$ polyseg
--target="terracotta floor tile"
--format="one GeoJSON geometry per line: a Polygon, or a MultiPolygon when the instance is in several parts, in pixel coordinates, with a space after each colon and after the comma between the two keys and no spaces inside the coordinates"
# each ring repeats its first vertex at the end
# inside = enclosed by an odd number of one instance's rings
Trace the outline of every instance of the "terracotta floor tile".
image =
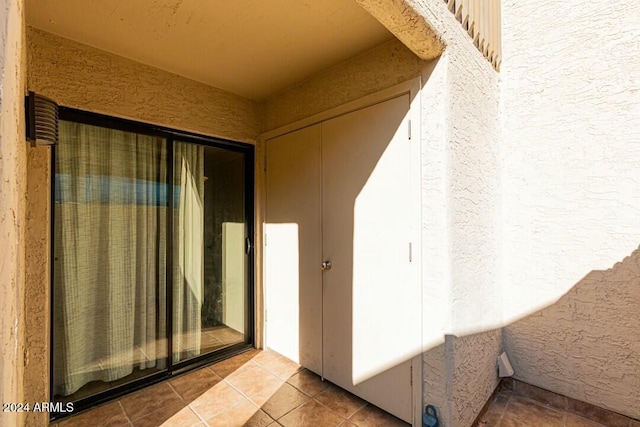
{"type": "Polygon", "coordinates": [[[489,409],[493,411],[493,412],[497,412],[501,414],[503,413],[510,399],[510,395],[503,393],[497,393],[492,399],[489,409]]]}
{"type": "Polygon", "coordinates": [[[64,420],[57,424],[61,427],[80,427],[90,425],[97,427],[105,427],[128,426],[129,422],[127,417],[118,402],[113,402],[102,405],[91,410],[64,420]]]}
{"type": "Polygon", "coordinates": [[[366,406],[355,413],[348,421],[353,425],[360,427],[409,427],[409,424],[382,410],[372,405],[368,404],[366,406]]]}
{"type": "Polygon", "coordinates": [[[546,390],[523,382],[517,382],[515,388],[515,394],[521,396],[526,397],[530,399],[543,404],[563,411],[567,409],[567,398],[563,396],[546,390]]]}
{"type": "Polygon", "coordinates": [[[307,427],[311,426],[324,427],[335,427],[344,422],[344,419],[330,411],[330,410],[313,400],[311,400],[278,420],[278,423],[285,427],[307,427]]]}
{"type": "Polygon", "coordinates": [[[273,418],[278,419],[287,413],[308,401],[310,397],[289,384],[284,383],[264,404],[260,405],[263,411],[273,418]]]}
{"type": "Polygon", "coordinates": [[[324,391],[316,396],[315,397],[316,400],[329,408],[335,413],[345,418],[349,418],[366,404],[365,401],[350,393],[344,390],[332,385],[324,391]]]}
{"type": "Polygon", "coordinates": [[[593,420],[610,427],[628,427],[630,422],[628,418],[614,412],[596,406],[588,403],[572,399],[568,399],[568,412],[573,413],[588,419],[593,420]]]}
{"type": "Polygon", "coordinates": [[[244,340],[244,335],[237,331],[231,328],[225,327],[211,329],[208,333],[210,334],[222,343],[226,345],[241,342],[244,340]]]}
{"type": "Polygon", "coordinates": [[[244,356],[248,358],[248,359],[252,359],[262,352],[264,350],[253,348],[241,354],[244,356]]]}
{"type": "Polygon", "coordinates": [[[322,381],[320,377],[311,371],[305,369],[290,377],[287,382],[303,392],[313,397],[323,391],[331,385],[328,381],[322,381]]]}
{"type": "Polygon", "coordinates": [[[245,354],[241,354],[225,360],[212,365],[207,368],[211,369],[215,373],[222,378],[225,378],[236,371],[245,364],[249,363],[249,359],[248,359],[243,355],[245,354]]]}
{"type": "Polygon", "coordinates": [[[513,396],[507,406],[499,427],[529,427],[533,426],[540,427],[562,427],[564,417],[564,413],[538,404],[532,401],[521,397],[513,396]]]}
{"type": "Polygon", "coordinates": [[[259,410],[245,423],[243,427],[265,427],[269,425],[273,424],[274,420],[262,410],[259,410]]]}
{"type": "Polygon", "coordinates": [[[277,376],[286,381],[287,380],[301,369],[300,365],[271,350],[266,350],[252,358],[252,360],[277,376]]]}
{"type": "Polygon", "coordinates": [[[578,416],[573,414],[567,413],[565,420],[565,427],[605,427],[604,425],[578,416]]]}
{"type": "Polygon", "coordinates": [[[206,419],[214,417],[216,415],[225,411],[239,403],[247,400],[244,396],[224,381],[221,381],[212,388],[207,391],[192,402],[190,406],[201,418],[206,419]]]}
{"type": "Polygon", "coordinates": [[[132,422],[137,419],[154,413],[159,418],[172,415],[178,412],[185,404],[167,383],[165,382],[153,386],[134,393],[120,400],[121,405],[132,422]]]}
{"type": "Polygon", "coordinates": [[[487,411],[477,423],[477,427],[499,427],[503,414],[495,412],[487,411]]]}
{"type": "Polygon", "coordinates": [[[238,369],[225,379],[231,385],[249,397],[270,391],[274,392],[285,382],[255,363],[249,362],[238,369]]]}
{"type": "Polygon", "coordinates": [[[205,368],[202,368],[195,371],[171,380],[169,383],[175,389],[178,394],[186,403],[190,403],[205,392],[222,380],[219,376],[210,370],[205,368]]]}
{"type": "Polygon", "coordinates": [[[168,417],[159,417],[155,414],[148,415],[133,422],[133,427],[156,427],[160,426],[165,427],[191,427],[201,425],[202,421],[189,407],[184,407],[176,413],[168,417]]]}
{"type": "Polygon", "coordinates": [[[257,406],[248,400],[244,400],[236,405],[206,420],[210,427],[220,427],[243,426],[260,410],[257,406]]]}

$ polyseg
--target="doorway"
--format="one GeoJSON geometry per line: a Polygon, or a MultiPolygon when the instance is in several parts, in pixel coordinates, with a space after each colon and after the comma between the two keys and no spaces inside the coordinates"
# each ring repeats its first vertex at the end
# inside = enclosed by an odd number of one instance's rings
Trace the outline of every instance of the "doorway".
{"type": "Polygon", "coordinates": [[[70,109],[61,109],[60,139],[53,156],[53,168],[52,323],[51,397],[55,402],[73,402],[79,410],[203,364],[237,353],[253,345],[253,254],[251,241],[253,234],[253,146],[195,135],[70,109]]]}
{"type": "Polygon", "coordinates": [[[413,247],[419,243],[415,234],[415,205],[416,171],[415,142],[411,142],[411,95],[402,93],[270,139],[266,141],[266,182],[265,271],[266,345],[340,386],[408,422],[414,419],[413,369],[420,348],[421,298],[418,261],[413,259],[413,247]]]}

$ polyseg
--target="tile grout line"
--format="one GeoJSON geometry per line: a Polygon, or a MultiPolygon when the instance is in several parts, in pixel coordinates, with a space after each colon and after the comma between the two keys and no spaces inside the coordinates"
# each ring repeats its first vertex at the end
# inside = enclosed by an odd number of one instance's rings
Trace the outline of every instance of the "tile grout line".
{"type": "Polygon", "coordinates": [[[363,405],[354,411],[354,413],[346,419],[348,420],[352,419],[356,414],[362,410],[367,406],[370,404],[366,401],[365,401],[363,405]]]}
{"type": "Polygon", "coordinates": [[[133,423],[124,409],[120,399],[119,399],[116,401],[125,417],[130,426],[134,427],[133,426],[133,423]]]}
{"type": "Polygon", "coordinates": [[[333,414],[338,416],[344,420],[348,420],[349,419],[337,413],[327,406],[325,405],[321,402],[316,399],[317,396],[325,392],[323,391],[322,393],[318,393],[316,396],[311,399],[312,400],[322,406],[328,410],[333,414]]]}
{"type": "Polygon", "coordinates": [[[293,385],[286,382],[284,383],[292,387],[309,398],[308,400],[301,404],[296,406],[285,413],[278,418],[273,420],[276,422],[281,419],[288,415],[290,413],[305,405],[314,399],[313,397],[299,389],[293,385]]]}

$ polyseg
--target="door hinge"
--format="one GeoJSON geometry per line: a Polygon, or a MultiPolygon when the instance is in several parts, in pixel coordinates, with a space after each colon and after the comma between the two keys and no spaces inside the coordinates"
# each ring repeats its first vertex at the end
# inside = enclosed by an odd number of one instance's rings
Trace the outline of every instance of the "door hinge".
{"type": "Polygon", "coordinates": [[[411,130],[411,120],[408,120],[408,139],[411,140],[412,133],[411,130]]]}
{"type": "Polygon", "coordinates": [[[409,242],[409,262],[412,262],[412,244],[413,243],[409,242]]]}

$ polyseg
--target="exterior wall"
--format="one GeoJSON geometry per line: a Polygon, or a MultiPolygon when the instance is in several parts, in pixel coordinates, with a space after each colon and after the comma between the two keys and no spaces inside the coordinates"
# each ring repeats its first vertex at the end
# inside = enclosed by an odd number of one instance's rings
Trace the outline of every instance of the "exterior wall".
{"type": "Polygon", "coordinates": [[[441,1],[406,1],[409,5],[435,29],[446,45],[445,51],[432,72],[425,79],[422,93],[423,171],[423,244],[424,321],[425,404],[443,402],[439,408],[443,426],[469,427],[497,385],[496,359],[501,347],[501,333],[497,330],[502,324],[502,291],[500,283],[500,194],[501,190],[499,141],[500,137],[498,75],[473,45],[466,33],[441,1]],[[442,334],[452,335],[441,350],[428,332],[436,324],[442,325],[442,334]]]}
{"type": "MultiPolygon", "coordinates": [[[[17,403],[24,402],[23,384],[23,366],[25,354],[25,314],[24,310],[25,256],[25,225],[27,144],[25,139],[23,115],[24,85],[24,6],[22,0],[0,0],[0,245],[2,253],[0,257],[0,403],[17,403]]],[[[23,413],[0,413],[0,426],[15,426],[24,424],[23,413]]]]}
{"type": "Polygon", "coordinates": [[[490,331],[462,337],[451,337],[453,361],[450,398],[451,406],[451,425],[470,427],[482,408],[497,386],[496,356],[502,348],[502,329],[497,329],[490,331]]]}
{"type": "Polygon", "coordinates": [[[638,321],[640,309],[637,248],[640,243],[640,173],[637,160],[640,156],[640,28],[638,24],[640,5],[632,0],[609,1],[541,0],[524,2],[511,0],[503,1],[502,109],[504,144],[504,259],[505,313],[507,323],[532,315],[505,328],[506,347],[513,360],[517,379],[640,419],[638,321]]]}
{"type": "MultiPolygon", "coordinates": [[[[213,136],[254,143],[259,133],[258,104],[229,93],[80,44],[30,27],[27,31],[28,89],[53,99],[61,105],[213,136]]],[[[29,314],[26,319],[29,334],[26,337],[29,351],[24,375],[27,401],[49,401],[49,318],[50,196],[50,149],[43,147],[29,148],[27,167],[28,177],[25,181],[26,189],[17,194],[28,194],[28,213],[24,240],[29,249],[25,264],[19,271],[27,271],[26,284],[26,309],[29,314]]],[[[44,425],[47,421],[47,413],[28,413],[27,425],[44,425]]]]}
{"type": "Polygon", "coordinates": [[[110,54],[106,52],[29,27],[28,34],[28,88],[51,98],[61,105],[165,126],[178,129],[245,142],[255,142],[259,131],[259,104],[219,89],[110,54]]]}
{"type": "Polygon", "coordinates": [[[373,49],[330,68],[295,85],[267,99],[264,104],[262,131],[268,131],[341,105],[418,76],[425,63],[398,41],[393,39],[373,49]]]}
{"type": "Polygon", "coordinates": [[[517,378],[532,384],[636,418],[640,418],[640,343],[637,338],[640,330],[640,318],[638,314],[638,303],[640,299],[640,248],[611,269],[603,271],[592,271],[556,303],[528,317],[505,328],[505,341],[517,378]]]}

